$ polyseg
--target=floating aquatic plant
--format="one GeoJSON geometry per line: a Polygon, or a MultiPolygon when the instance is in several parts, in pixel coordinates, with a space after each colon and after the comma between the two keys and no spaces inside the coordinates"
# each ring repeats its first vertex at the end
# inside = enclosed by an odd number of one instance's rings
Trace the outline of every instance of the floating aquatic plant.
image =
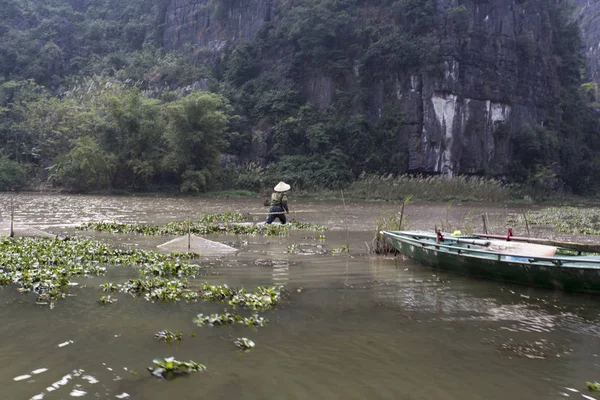
{"type": "Polygon", "coordinates": [[[149,276],[170,277],[180,277],[187,276],[194,277],[198,273],[201,268],[199,265],[186,263],[184,262],[172,260],[164,260],[166,261],[161,261],[146,263],[140,266],[141,270],[142,276],[151,275],[149,276]]]}
{"type": "Polygon", "coordinates": [[[339,254],[343,252],[349,252],[349,247],[348,245],[344,245],[339,248],[333,248],[332,250],[332,254],[339,254]]]}
{"type": "MultiPolygon", "coordinates": [[[[304,223],[293,220],[289,223],[294,229],[303,230],[320,231],[324,231],[328,229],[324,226],[320,225],[311,223],[304,223]]],[[[324,235],[319,235],[323,236],[324,239],[324,235]]]]}
{"type": "Polygon", "coordinates": [[[250,317],[243,317],[243,316],[226,312],[222,314],[214,314],[208,315],[200,314],[192,321],[199,326],[203,326],[207,325],[212,326],[229,325],[237,323],[247,326],[258,327],[264,326],[268,321],[256,314],[250,317]]]}
{"type": "Polygon", "coordinates": [[[246,217],[244,214],[237,212],[232,213],[227,211],[226,213],[222,213],[208,214],[201,216],[198,221],[201,224],[206,224],[222,222],[239,222],[246,221],[246,217]]]}
{"type": "Polygon", "coordinates": [[[589,390],[593,391],[600,392],[600,383],[596,382],[586,382],[586,386],[587,386],[589,390]]]}
{"type": "Polygon", "coordinates": [[[326,227],[309,223],[301,223],[293,221],[285,225],[258,225],[226,224],[225,225],[202,221],[189,223],[185,222],[172,222],[162,226],[138,224],[132,224],[113,222],[88,222],[75,228],[79,230],[90,230],[114,233],[133,233],[145,235],[183,235],[189,233],[201,235],[212,234],[262,235],[271,236],[283,235],[288,233],[290,229],[303,230],[326,230],[326,227]]]}
{"type": "Polygon", "coordinates": [[[556,207],[550,207],[535,211],[528,211],[524,217],[521,215],[512,215],[507,217],[507,223],[519,226],[525,226],[525,217],[529,225],[542,225],[553,226],[555,231],[564,233],[579,234],[600,235],[600,208],[556,207]]]}
{"type": "Polygon", "coordinates": [[[118,285],[117,285],[112,282],[106,282],[108,283],[101,284],[100,287],[102,291],[109,293],[115,291],[119,290],[118,285]]]}
{"type": "Polygon", "coordinates": [[[227,285],[216,286],[205,283],[200,289],[199,297],[205,300],[220,302],[226,302],[235,307],[243,307],[255,310],[262,310],[269,309],[277,305],[281,296],[281,287],[256,287],[254,292],[248,293],[244,288],[238,289],[231,288],[227,285]]]}
{"type": "Polygon", "coordinates": [[[98,301],[101,305],[111,304],[117,301],[118,300],[110,295],[104,295],[103,297],[102,295],[98,301]]]}
{"type": "Polygon", "coordinates": [[[255,347],[255,343],[251,340],[247,338],[243,337],[245,338],[237,338],[234,342],[235,346],[237,347],[243,351],[248,351],[255,347]]]}
{"type": "Polygon", "coordinates": [[[194,301],[198,299],[198,293],[185,290],[188,286],[187,280],[181,279],[171,279],[159,277],[144,279],[131,279],[124,283],[119,285],[121,291],[137,296],[144,296],[147,300],[152,301],[174,302],[181,301],[194,301]]]}
{"type": "Polygon", "coordinates": [[[160,378],[169,379],[173,379],[179,376],[189,374],[193,372],[205,371],[206,367],[193,361],[185,362],[179,361],[172,357],[161,359],[153,359],[154,366],[148,368],[152,375],[160,378]]]}
{"type": "Polygon", "coordinates": [[[174,341],[180,342],[183,338],[183,334],[182,333],[178,331],[174,333],[169,330],[163,330],[156,333],[155,336],[156,339],[164,341],[168,343],[170,343],[174,341]]]}

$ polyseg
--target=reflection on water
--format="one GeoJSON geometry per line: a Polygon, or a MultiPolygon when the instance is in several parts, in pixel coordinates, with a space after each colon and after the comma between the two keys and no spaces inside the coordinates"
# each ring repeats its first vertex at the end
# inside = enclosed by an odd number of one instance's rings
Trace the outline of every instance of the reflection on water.
{"type": "MultiPolygon", "coordinates": [[[[317,240],[299,231],[285,237],[211,237],[240,249],[236,255],[202,259],[203,273],[191,282],[192,287],[205,282],[234,286],[281,285],[286,289],[286,299],[279,309],[261,314],[271,323],[255,330],[241,326],[197,328],[191,321],[198,314],[221,313],[228,307],[213,303],[153,304],[119,292],[115,305],[98,306],[99,284],[107,281],[122,282],[136,275],[131,269],[111,269],[105,278],[81,278],[70,290],[72,296],[58,302],[53,310],[36,305],[32,296],[18,293],[13,287],[0,288],[0,334],[4,338],[0,343],[0,382],[6,399],[128,398],[149,400],[169,398],[276,399],[507,399],[538,399],[593,396],[585,389],[585,380],[600,380],[600,299],[485,281],[434,271],[399,258],[371,258],[365,255],[365,242],[371,239],[371,224],[376,216],[394,211],[395,205],[387,203],[350,204],[347,212],[351,215],[350,254],[335,255],[330,252],[347,242],[337,204],[313,202],[294,206],[318,210],[312,215],[301,216],[306,222],[331,223],[334,229],[325,233],[321,254],[290,254],[287,249],[290,244],[304,244],[308,249],[317,240]],[[154,358],[170,357],[205,364],[209,370],[172,382],[155,379],[146,370],[154,358]],[[154,340],[154,333],[164,329],[183,332],[182,343],[169,345],[154,340]],[[236,350],[233,340],[246,336],[257,344],[248,354],[236,350]]],[[[222,202],[191,198],[19,195],[18,222],[79,235],[72,227],[84,221],[106,219],[133,222],[163,223],[211,212],[232,211],[262,211],[259,200],[231,201],[224,211],[222,202]]],[[[84,233],[119,245],[153,248],[168,238],[84,233]]],[[[436,215],[445,215],[447,205],[418,205],[410,223],[428,225],[436,215]]],[[[6,217],[6,200],[0,212],[6,217]]]]}

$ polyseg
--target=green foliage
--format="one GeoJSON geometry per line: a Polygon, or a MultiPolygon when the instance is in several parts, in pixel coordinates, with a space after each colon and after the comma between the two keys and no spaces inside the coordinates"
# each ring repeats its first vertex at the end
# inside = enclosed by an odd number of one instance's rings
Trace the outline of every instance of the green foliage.
{"type": "Polygon", "coordinates": [[[288,224],[284,225],[253,225],[231,224],[220,225],[201,220],[197,222],[192,222],[188,227],[188,222],[172,222],[163,226],[119,223],[115,222],[89,222],[77,227],[78,230],[91,230],[114,233],[134,233],[146,235],[183,235],[189,232],[200,235],[213,234],[231,234],[264,235],[273,236],[286,234],[292,229],[321,230],[326,230],[325,226],[310,224],[305,224],[292,221],[288,224]]]}
{"type": "Polygon", "coordinates": [[[293,187],[301,189],[314,189],[319,187],[332,188],[338,188],[346,186],[352,179],[352,175],[349,170],[348,163],[348,157],[337,149],[325,154],[310,156],[299,155],[282,157],[280,161],[272,167],[271,175],[280,177],[287,182],[291,182],[293,187]]]}
{"type": "Polygon", "coordinates": [[[115,54],[139,50],[145,45],[158,45],[161,34],[159,25],[156,21],[164,20],[164,0],[150,2],[141,0],[129,0],[125,2],[119,2],[115,0],[86,0],[60,3],[50,0],[12,2],[11,8],[6,12],[10,17],[0,19],[0,31],[4,32],[5,39],[0,46],[0,72],[4,76],[14,80],[33,78],[36,82],[56,88],[68,74],[110,73],[122,65],[112,64],[113,68],[106,68],[111,64],[115,54]]]}
{"type": "Polygon", "coordinates": [[[83,192],[108,188],[111,182],[111,178],[117,168],[116,159],[113,155],[104,152],[94,140],[88,137],[83,137],[77,141],[76,145],[70,152],[60,159],[59,163],[52,167],[50,179],[57,184],[78,192],[83,192]]]}
{"type": "Polygon", "coordinates": [[[499,180],[473,176],[456,176],[452,178],[447,178],[442,176],[406,175],[395,176],[390,174],[384,176],[366,175],[353,182],[345,192],[353,198],[368,199],[400,200],[409,196],[415,199],[430,201],[449,201],[453,200],[468,201],[488,201],[495,202],[508,200],[511,196],[511,187],[499,180]]]}
{"type": "Polygon", "coordinates": [[[199,326],[219,326],[235,324],[240,324],[251,327],[262,327],[269,322],[256,314],[250,317],[244,317],[240,315],[232,314],[227,312],[223,314],[213,314],[209,315],[199,314],[193,321],[199,326]]]}
{"type": "Polygon", "coordinates": [[[13,188],[18,188],[24,184],[26,179],[26,172],[23,166],[17,162],[13,161],[6,157],[2,157],[0,160],[0,191],[5,191],[9,190],[13,188]]]}
{"type": "Polygon", "coordinates": [[[460,5],[449,10],[448,15],[448,21],[453,24],[456,30],[460,32],[463,32],[467,30],[469,25],[470,19],[469,11],[465,5],[460,5]]]}
{"type": "Polygon", "coordinates": [[[389,71],[402,70],[421,66],[430,58],[435,56],[436,47],[432,36],[420,37],[416,37],[409,33],[394,33],[383,37],[370,46],[364,56],[363,61],[365,72],[370,71],[366,76],[368,80],[374,77],[380,77],[389,71]],[[371,74],[375,71],[375,75],[371,74]]]}
{"type": "MultiPolygon", "coordinates": [[[[596,208],[560,207],[551,207],[533,211],[528,211],[526,215],[527,223],[531,225],[548,226],[552,226],[556,232],[575,234],[600,235],[600,209],[596,208]]],[[[507,222],[521,227],[525,227],[525,219],[520,215],[507,217],[507,222]]]]}
{"type": "Polygon", "coordinates": [[[346,54],[347,48],[353,41],[350,35],[353,19],[349,12],[348,1],[338,0],[302,0],[295,5],[286,16],[290,19],[285,21],[287,40],[296,47],[295,56],[296,62],[309,63],[315,66],[322,62],[325,70],[335,73],[338,66],[350,67],[350,61],[346,54]]]}
{"type": "MultiPolygon", "coordinates": [[[[171,261],[179,262],[190,258],[187,256],[173,255],[137,250],[115,250],[104,244],[87,240],[72,239],[66,240],[39,238],[1,238],[0,243],[0,265],[4,266],[0,274],[0,285],[17,284],[22,292],[34,292],[39,300],[53,302],[59,299],[66,297],[70,282],[77,277],[104,275],[107,266],[114,265],[150,265],[156,263],[171,261]]],[[[105,285],[102,289],[107,292],[115,290],[111,285],[105,285]]]]}
{"type": "Polygon", "coordinates": [[[589,103],[596,106],[599,99],[598,94],[599,94],[598,89],[598,84],[595,82],[586,82],[581,85],[580,88],[582,95],[587,99],[589,103]]]}
{"type": "Polygon", "coordinates": [[[525,59],[529,59],[533,60],[534,58],[537,47],[537,44],[531,32],[526,34],[522,34],[516,37],[516,42],[517,48],[520,53],[521,57],[525,59]]]}
{"type": "Polygon", "coordinates": [[[243,337],[245,338],[237,338],[234,342],[235,346],[239,348],[241,350],[245,352],[249,351],[250,350],[255,347],[255,343],[251,340],[247,338],[243,337]]]}
{"type": "Polygon", "coordinates": [[[562,114],[559,137],[560,151],[560,177],[567,183],[567,190],[571,190],[577,194],[593,194],[600,191],[600,186],[597,179],[600,175],[596,159],[596,155],[600,150],[599,118],[597,113],[590,105],[590,101],[595,94],[593,85],[584,85],[581,71],[585,69],[586,61],[583,54],[583,45],[576,18],[572,18],[573,12],[573,5],[567,1],[559,1],[550,8],[551,23],[553,39],[553,51],[561,88],[561,99],[558,112],[562,114]]]}
{"type": "Polygon", "coordinates": [[[512,148],[513,150],[511,172],[513,177],[520,182],[532,181],[550,178],[544,171],[548,171],[551,166],[558,161],[558,156],[559,144],[557,134],[541,126],[535,126],[524,126],[512,137],[512,148]]]}
{"type": "Polygon", "coordinates": [[[341,247],[337,248],[333,248],[332,250],[332,254],[339,254],[345,252],[349,252],[350,250],[348,245],[342,245],[341,247]]]}
{"type": "Polygon", "coordinates": [[[154,359],[153,362],[154,366],[147,368],[153,376],[170,380],[180,376],[189,374],[193,372],[204,371],[206,370],[206,366],[197,363],[193,361],[185,362],[179,361],[172,357],[161,359],[154,359]]]}
{"type": "Polygon", "coordinates": [[[208,179],[210,179],[210,175],[205,171],[199,171],[187,170],[181,175],[182,182],[180,187],[180,191],[185,193],[186,192],[198,193],[207,191],[208,185],[208,179]]]}
{"type": "Polygon", "coordinates": [[[222,137],[227,127],[228,121],[225,101],[219,95],[203,92],[196,92],[170,103],[167,110],[169,121],[167,128],[166,137],[168,145],[168,151],[163,161],[163,168],[181,177],[182,182],[181,191],[203,191],[211,185],[211,181],[218,171],[220,151],[226,146],[222,137]]]}
{"type": "Polygon", "coordinates": [[[392,13],[397,23],[402,27],[416,35],[426,35],[434,29],[436,23],[435,18],[437,12],[436,5],[434,0],[393,0],[391,6],[392,13]]]}
{"type": "MultiPolygon", "coordinates": [[[[5,2],[0,9],[0,77],[0,157],[7,157],[28,171],[29,182],[43,180],[49,171],[51,181],[67,190],[82,191],[115,189],[141,191],[164,187],[178,187],[183,192],[197,193],[232,188],[258,191],[274,180],[288,179],[302,189],[346,187],[364,173],[370,175],[405,174],[408,154],[399,146],[404,119],[397,107],[375,111],[370,97],[373,85],[388,85],[393,74],[437,74],[442,58],[443,35],[465,35],[471,19],[469,5],[456,4],[442,14],[436,0],[285,0],[277,8],[277,18],[264,23],[251,41],[233,41],[209,68],[182,54],[163,51],[163,29],[169,0],[82,0],[65,2],[42,0],[5,2]],[[228,157],[225,170],[220,163],[222,153],[238,157],[228,157]],[[260,156],[260,164],[243,164],[260,156]],[[195,91],[198,86],[220,94],[195,91]],[[309,105],[318,97],[319,108],[309,105]]],[[[591,109],[599,100],[596,86],[582,81],[583,57],[577,24],[567,0],[550,5],[550,23],[544,28],[552,38],[553,56],[561,91],[560,98],[546,100],[555,108],[543,126],[525,127],[514,137],[511,179],[534,185],[542,191],[551,191],[559,181],[567,181],[566,189],[581,193],[600,191],[600,136],[597,117],[591,109]]],[[[515,40],[523,62],[534,62],[539,49],[529,33],[522,30],[515,40]]],[[[209,1],[205,10],[214,22],[221,25],[228,18],[230,0],[209,1]]]]}
{"type": "Polygon", "coordinates": [[[174,333],[167,329],[158,332],[154,335],[157,340],[165,341],[167,343],[171,343],[175,341],[177,342],[181,342],[183,338],[183,334],[182,333],[178,331],[174,333]]]}
{"type": "Polygon", "coordinates": [[[234,48],[228,56],[226,63],[226,70],[224,75],[225,79],[234,84],[241,85],[250,80],[258,76],[260,68],[257,52],[253,46],[249,43],[242,43],[234,48]]]}
{"type": "Polygon", "coordinates": [[[120,188],[130,188],[136,190],[144,189],[153,179],[156,174],[164,152],[165,140],[163,136],[166,126],[166,122],[161,111],[161,103],[157,100],[149,99],[141,94],[139,90],[135,89],[125,90],[117,95],[107,95],[105,104],[107,113],[106,124],[102,132],[101,140],[104,148],[116,157],[116,161],[119,167],[115,172],[111,187],[120,188]]]}

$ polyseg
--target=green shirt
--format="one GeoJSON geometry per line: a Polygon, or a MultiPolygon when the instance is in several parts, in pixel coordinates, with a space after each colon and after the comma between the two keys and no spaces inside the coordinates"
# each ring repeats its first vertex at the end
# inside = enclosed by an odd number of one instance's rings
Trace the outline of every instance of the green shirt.
{"type": "Polygon", "coordinates": [[[288,201],[286,193],[282,192],[273,192],[271,196],[271,199],[270,206],[280,206],[284,208],[284,210],[288,211],[289,212],[287,201],[288,203],[288,201]]]}

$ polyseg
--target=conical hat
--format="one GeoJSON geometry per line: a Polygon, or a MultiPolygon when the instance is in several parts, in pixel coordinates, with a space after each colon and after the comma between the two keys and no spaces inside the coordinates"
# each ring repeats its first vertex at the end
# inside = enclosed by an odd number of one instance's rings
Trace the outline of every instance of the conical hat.
{"type": "Polygon", "coordinates": [[[281,180],[274,188],[274,191],[279,192],[283,192],[287,191],[292,187],[281,180]]]}

